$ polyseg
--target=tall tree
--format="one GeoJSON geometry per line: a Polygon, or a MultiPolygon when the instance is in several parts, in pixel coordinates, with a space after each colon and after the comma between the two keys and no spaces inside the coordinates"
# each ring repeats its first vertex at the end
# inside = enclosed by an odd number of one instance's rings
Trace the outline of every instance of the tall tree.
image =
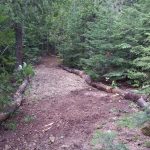
{"type": "MultiPolygon", "coordinates": [[[[26,35],[26,29],[30,28],[28,27],[36,28],[36,34],[39,32],[38,28],[41,29],[44,25],[44,20],[48,14],[50,9],[50,3],[53,1],[47,0],[36,0],[38,1],[32,0],[2,0],[1,3],[2,4],[7,8],[7,13],[10,17],[12,23],[11,25],[14,29],[16,37],[16,67],[19,67],[17,66],[22,65],[23,57],[23,53],[24,43],[26,35]],[[39,27],[38,23],[42,24],[41,25],[41,27],[39,27]],[[43,20],[43,24],[42,22],[43,20]]],[[[45,33],[47,33],[47,30],[45,30],[45,33]]]]}

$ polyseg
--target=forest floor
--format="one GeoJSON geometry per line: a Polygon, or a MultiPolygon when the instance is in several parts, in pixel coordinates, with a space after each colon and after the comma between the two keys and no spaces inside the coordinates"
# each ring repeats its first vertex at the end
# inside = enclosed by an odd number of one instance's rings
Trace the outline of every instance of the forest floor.
{"type": "Polygon", "coordinates": [[[109,94],[91,87],[84,82],[79,76],[69,73],[58,67],[58,59],[54,57],[44,58],[41,64],[35,67],[36,74],[32,80],[31,84],[25,93],[23,104],[15,114],[10,119],[0,126],[0,150],[90,150],[94,149],[100,150],[100,144],[92,145],[93,133],[98,130],[105,131],[114,131],[118,133],[117,139],[127,145],[130,150],[148,150],[148,148],[144,147],[144,143],[148,138],[141,134],[140,129],[135,128],[131,129],[123,127],[119,127],[117,123],[118,119],[126,115],[139,111],[139,108],[133,103],[123,99],[119,96],[114,94],[109,94]]]}

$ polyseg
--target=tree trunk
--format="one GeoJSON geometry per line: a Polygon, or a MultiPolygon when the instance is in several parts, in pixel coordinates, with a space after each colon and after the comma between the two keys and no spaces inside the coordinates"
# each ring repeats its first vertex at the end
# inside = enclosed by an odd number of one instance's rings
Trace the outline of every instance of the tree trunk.
{"type": "Polygon", "coordinates": [[[23,55],[23,29],[21,24],[19,23],[15,23],[15,29],[16,43],[16,67],[17,69],[19,65],[22,65],[23,55]]]}

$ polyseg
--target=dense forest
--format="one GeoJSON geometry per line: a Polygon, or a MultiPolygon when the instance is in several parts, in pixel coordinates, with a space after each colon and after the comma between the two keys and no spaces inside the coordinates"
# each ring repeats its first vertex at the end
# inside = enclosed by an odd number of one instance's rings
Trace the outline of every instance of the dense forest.
{"type": "Polygon", "coordinates": [[[98,149],[115,150],[128,150],[128,146],[135,150],[146,150],[145,147],[150,148],[150,143],[149,139],[150,133],[150,109],[149,105],[150,87],[150,0],[0,0],[0,150],[2,142],[4,149],[56,149],[66,149],[70,140],[71,143],[70,150],[89,150],[91,145],[86,143],[92,139],[93,143],[104,146],[98,149]],[[37,141],[28,145],[24,137],[32,141],[36,136],[36,134],[40,134],[37,141]],[[24,99],[25,101],[20,111],[14,113],[21,104],[24,99]],[[10,120],[18,122],[3,122],[11,115],[13,116],[10,120]],[[125,140],[124,143],[116,142],[116,136],[120,137],[121,141],[125,140]],[[23,94],[30,80],[32,86],[27,89],[24,95],[23,94]],[[18,127],[14,134],[9,132],[9,129],[13,130],[18,127]],[[73,140],[80,140],[78,144],[73,144],[73,140]],[[96,129],[103,129],[94,134],[93,134],[96,129]],[[139,131],[137,127],[144,125],[139,131]],[[126,129],[125,127],[134,128],[133,130],[126,129]],[[133,116],[121,117],[128,114],[133,116]],[[87,149],[82,148],[85,143],[87,149]],[[6,139],[2,140],[3,134],[6,139]],[[135,101],[139,106],[135,105],[135,101]],[[38,139],[41,143],[37,143],[38,139]],[[8,147],[9,143],[12,147],[8,147]],[[59,139],[58,143],[54,144],[59,139]]]}
{"type": "Polygon", "coordinates": [[[14,89],[23,78],[31,73],[33,75],[31,63],[32,64],[38,63],[42,55],[57,54],[62,60],[64,64],[70,67],[82,69],[95,80],[100,81],[106,81],[110,84],[114,84],[118,87],[120,83],[125,82],[129,85],[140,88],[142,93],[143,92],[149,93],[150,89],[150,11],[149,13],[150,4],[150,0],[110,0],[106,1],[98,0],[65,0],[61,1],[57,0],[53,1],[47,0],[40,0],[36,1],[32,0],[1,0],[0,5],[0,83],[0,102],[2,106],[9,100],[14,89]],[[16,71],[18,67],[24,65],[24,71],[20,72],[16,71]]]}

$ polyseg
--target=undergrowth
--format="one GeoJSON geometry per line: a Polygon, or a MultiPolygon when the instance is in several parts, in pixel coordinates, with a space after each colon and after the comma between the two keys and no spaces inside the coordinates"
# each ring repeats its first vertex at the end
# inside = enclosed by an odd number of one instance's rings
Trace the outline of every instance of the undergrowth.
{"type": "Polygon", "coordinates": [[[116,140],[117,135],[116,132],[110,131],[96,131],[93,136],[91,143],[93,146],[93,150],[128,150],[128,149],[124,144],[119,141],[116,140]]]}
{"type": "Polygon", "coordinates": [[[121,127],[135,128],[140,127],[145,123],[150,121],[150,115],[147,111],[146,109],[145,111],[141,111],[128,116],[123,117],[116,123],[121,127]]]}
{"type": "Polygon", "coordinates": [[[2,109],[12,101],[14,92],[15,92],[18,87],[22,82],[25,78],[30,77],[34,75],[34,70],[32,66],[31,65],[27,65],[25,62],[23,66],[19,66],[19,67],[13,74],[6,71],[2,71],[4,72],[0,74],[0,82],[1,80],[0,89],[0,111],[2,111],[2,109]]]}

